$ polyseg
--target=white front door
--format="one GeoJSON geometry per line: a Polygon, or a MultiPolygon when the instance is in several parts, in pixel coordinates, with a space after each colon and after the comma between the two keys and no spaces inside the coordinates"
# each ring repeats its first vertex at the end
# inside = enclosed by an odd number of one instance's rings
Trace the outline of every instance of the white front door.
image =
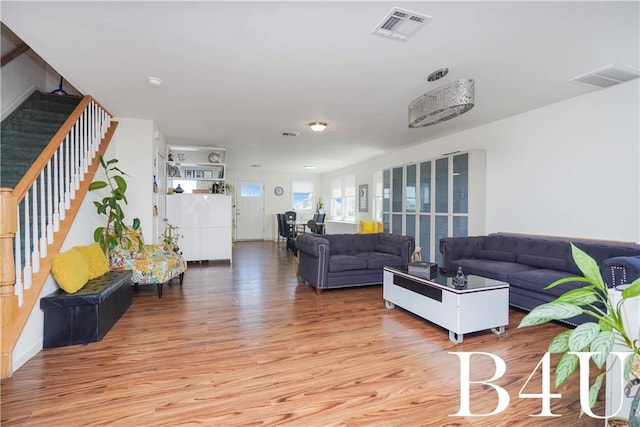
{"type": "Polygon", "coordinates": [[[237,181],[235,190],[236,198],[236,240],[264,240],[264,183],[261,181],[237,181]]]}

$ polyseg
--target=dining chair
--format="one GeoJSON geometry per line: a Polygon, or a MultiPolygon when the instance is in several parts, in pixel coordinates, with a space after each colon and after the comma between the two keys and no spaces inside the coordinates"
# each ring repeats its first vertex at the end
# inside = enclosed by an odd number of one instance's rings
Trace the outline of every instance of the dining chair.
{"type": "Polygon", "coordinates": [[[316,222],[312,219],[309,219],[307,223],[307,227],[311,232],[312,233],[316,234],[320,234],[319,232],[320,228],[316,222]]]}
{"type": "Polygon", "coordinates": [[[284,217],[285,221],[284,220],[286,236],[289,238],[295,237],[295,225],[292,223],[295,223],[297,217],[297,213],[294,211],[288,211],[284,213],[284,217]]]}
{"type": "Polygon", "coordinates": [[[315,213],[313,216],[313,220],[315,221],[317,228],[317,234],[324,234],[324,225],[325,213],[315,213]]]}
{"type": "Polygon", "coordinates": [[[286,240],[284,224],[283,218],[284,220],[284,214],[280,213],[276,213],[276,217],[278,230],[277,243],[280,244],[280,240],[282,239],[286,240]]]}

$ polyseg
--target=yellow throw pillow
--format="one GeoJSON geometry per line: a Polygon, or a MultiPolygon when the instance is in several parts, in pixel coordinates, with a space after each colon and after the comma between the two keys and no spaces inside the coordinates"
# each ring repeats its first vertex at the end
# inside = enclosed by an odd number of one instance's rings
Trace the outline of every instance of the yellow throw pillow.
{"type": "Polygon", "coordinates": [[[68,251],[56,254],[53,258],[52,263],[52,273],[59,286],[67,293],[74,293],[81,289],[88,281],[89,270],[86,262],[81,252],[74,247],[68,251]]]}
{"type": "Polygon", "coordinates": [[[77,246],[73,248],[80,251],[88,267],[88,280],[90,280],[103,275],[110,271],[108,260],[97,242],[86,246],[77,246]]]}
{"type": "Polygon", "coordinates": [[[384,226],[382,221],[378,221],[377,223],[376,221],[376,233],[382,233],[384,230],[384,226]]]}
{"type": "Polygon", "coordinates": [[[375,226],[374,221],[366,220],[361,220],[360,223],[360,233],[364,234],[375,233],[375,226]]]}

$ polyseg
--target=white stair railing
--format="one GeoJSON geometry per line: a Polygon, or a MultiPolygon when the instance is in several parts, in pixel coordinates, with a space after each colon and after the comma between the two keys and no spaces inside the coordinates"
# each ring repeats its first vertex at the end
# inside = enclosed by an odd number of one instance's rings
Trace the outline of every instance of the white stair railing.
{"type": "Polygon", "coordinates": [[[60,228],[60,221],[64,220],[78,189],[88,170],[111,123],[111,115],[94,101],[90,101],[78,119],[65,136],[63,140],[48,159],[39,173],[18,201],[18,227],[14,239],[15,277],[15,293],[18,298],[18,305],[22,306],[24,290],[31,287],[33,275],[40,270],[40,259],[47,257],[47,248],[54,242],[55,234],[60,228]]]}

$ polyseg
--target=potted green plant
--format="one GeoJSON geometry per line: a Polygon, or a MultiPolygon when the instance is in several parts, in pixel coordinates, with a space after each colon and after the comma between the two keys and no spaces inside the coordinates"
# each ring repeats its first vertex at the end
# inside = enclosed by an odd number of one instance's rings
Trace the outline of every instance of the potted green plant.
{"type": "MultiPolygon", "coordinates": [[[[106,222],[105,226],[97,227],[94,232],[94,241],[99,243],[107,256],[110,248],[113,248],[118,245],[124,243],[127,247],[131,247],[134,243],[125,233],[131,229],[136,230],[140,227],[140,220],[134,217],[131,228],[125,223],[125,215],[121,204],[127,204],[126,192],[127,188],[127,183],[123,176],[129,176],[117,167],[118,159],[112,159],[105,162],[102,156],[99,156],[99,160],[105,175],[105,180],[94,180],[89,186],[89,191],[94,191],[106,188],[110,191],[100,202],[94,201],[94,205],[98,214],[106,216],[106,222]]],[[[142,248],[142,242],[139,238],[137,242],[139,250],[142,248]]]]}
{"type": "Polygon", "coordinates": [[[592,316],[596,322],[587,322],[571,330],[564,331],[553,338],[548,347],[548,352],[563,354],[555,370],[555,388],[559,387],[575,372],[578,365],[578,357],[570,352],[594,352],[592,360],[600,372],[589,391],[589,403],[591,408],[595,405],[602,383],[607,372],[606,363],[615,343],[625,346],[634,354],[627,359],[625,370],[628,383],[633,380],[631,375],[640,376],[631,367],[633,362],[640,363],[640,345],[638,341],[638,331],[627,331],[625,327],[623,306],[626,300],[640,295],[640,278],[622,290],[620,302],[614,303],[595,260],[571,243],[573,259],[583,274],[583,277],[570,277],[558,280],[548,285],[547,289],[569,282],[584,282],[585,286],[565,292],[554,301],[536,307],[522,319],[519,327],[526,327],[545,323],[550,321],[570,318],[583,313],[592,316]]]}
{"type": "Polygon", "coordinates": [[[178,231],[178,226],[175,226],[169,223],[167,223],[165,230],[161,237],[164,244],[169,245],[175,253],[181,254],[180,249],[178,243],[179,239],[183,237],[178,231]]]}

